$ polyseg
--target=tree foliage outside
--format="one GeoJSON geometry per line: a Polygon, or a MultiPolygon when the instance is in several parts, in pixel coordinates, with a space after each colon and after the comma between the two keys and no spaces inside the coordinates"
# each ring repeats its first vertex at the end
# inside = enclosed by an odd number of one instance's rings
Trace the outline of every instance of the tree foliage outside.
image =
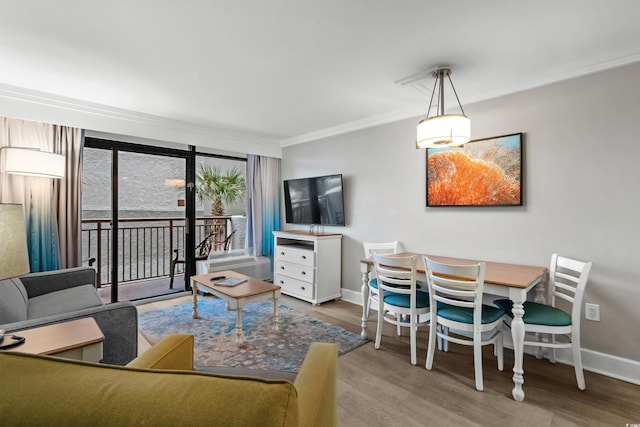
{"type": "Polygon", "coordinates": [[[245,196],[246,188],[246,179],[236,167],[232,168],[224,174],[218,166],[212,165],[201,164],[199,170],[196,175],[196,196],[201,203],[212,202],[211,214],[214,216],[225,216],[225,204],[235,203],[240,200],[245,196]]]}

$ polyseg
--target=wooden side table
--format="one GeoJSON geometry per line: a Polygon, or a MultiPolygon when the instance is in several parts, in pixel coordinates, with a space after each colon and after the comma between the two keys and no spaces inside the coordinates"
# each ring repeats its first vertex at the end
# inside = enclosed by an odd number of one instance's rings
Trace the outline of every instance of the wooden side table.
{"type": "Polygon", "coordinates": [[[26,330],[6,333],[5,341],[12,335],[20,336],[25,338],[25,342],[21,345],[5,350],[27,353],[48,355],[86,361],[99,362],[103,356],[103,345],[104,337],[102,332],[93,318],[89,317],[26,330]]]}

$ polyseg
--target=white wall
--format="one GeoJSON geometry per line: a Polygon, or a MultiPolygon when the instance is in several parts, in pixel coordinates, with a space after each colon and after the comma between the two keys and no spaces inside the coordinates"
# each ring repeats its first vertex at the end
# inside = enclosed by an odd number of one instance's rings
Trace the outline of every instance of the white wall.
{"type": "Polygon", "coordinates": [[[362,240],[378,241],[399,240],[405,250],[473,259],[547,266],[553,251],[594,263],[584,301],[601,305],[601,322],[583,321],[583,347],[595,354],[617,356],[640,368],[640,254],[639,198],[640,170],[640,62],[609,71],[578,78],[464,107],[471,119],[473,138],[482,138],[524,131],[524,206],[485,208],[427,208],[425,200],[425,150],[415,150],[415,127],[419,117],[282,149],[282,179],[342,172],[345,183],[345,205],[347,226],[325,229],[344,233],[342,286],[346,293],[359,291],[361,283],[358,261],[363,255],[362,240]]]}

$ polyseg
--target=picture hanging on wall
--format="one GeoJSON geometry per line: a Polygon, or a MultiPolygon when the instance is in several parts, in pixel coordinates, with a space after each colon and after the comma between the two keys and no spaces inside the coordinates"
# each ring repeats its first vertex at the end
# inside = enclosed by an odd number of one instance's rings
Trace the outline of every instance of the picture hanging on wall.
{"type": "Polygon", "coordinates": [[[431,148],[427,150],[427,188],[426,192],[427,206],[522,206],[522,167],[523,133],[513,134],[474,140],[460,147],[431,148]]]}

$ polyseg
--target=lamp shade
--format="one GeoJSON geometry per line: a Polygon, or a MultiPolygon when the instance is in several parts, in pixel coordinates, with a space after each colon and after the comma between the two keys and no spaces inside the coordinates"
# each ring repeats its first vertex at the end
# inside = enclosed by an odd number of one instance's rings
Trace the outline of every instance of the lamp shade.
{"type": "Polygon", "coordinates": [[[65,174],[65,156],[36,149],[23,148],[17,147],[3,147],[5,159],[4,167],[4,171],[11,174],[50,178],[63,178],[65,174]]]}
{"type": "Polygon", "coordinates": [[[25,226],[24,212],[22,205],[16,204],[0,204],[0,279],[10,278],[22,275],[30,271],[25,226]]]}
{"type": "Polygon", "coordinates": [[[416,143],[418,148],[431,148],[447,146],[460,146],[470,141],[470,120],[466,115],[458,114],[446,114],[427,118],[420,121],[417,127],[417,136],[416,143]]]}

